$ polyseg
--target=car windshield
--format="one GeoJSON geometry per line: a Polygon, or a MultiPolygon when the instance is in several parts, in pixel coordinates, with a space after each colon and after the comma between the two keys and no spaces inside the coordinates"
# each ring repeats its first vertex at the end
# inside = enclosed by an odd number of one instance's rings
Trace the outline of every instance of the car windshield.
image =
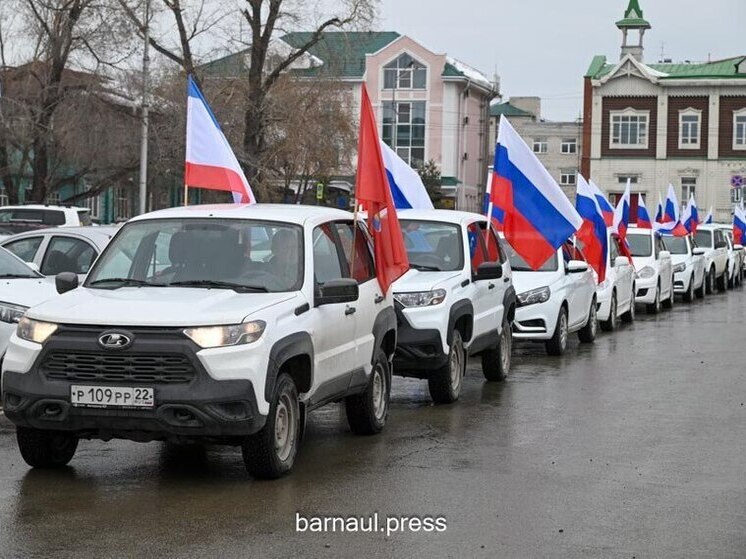
{"type": "Polygon", "coordinates": [[[638,235],[629,233],[627,236],[627,240],[630,247],[630,251],[633,257],[647,257],[652,255],[652,238],[648,235],[638,235]]]}
{"type": "Polygon", "coordinates": [[[459,226],[448,223],[400,219],[400,225],[403,235],[411,268],[423,271],[452,271],[461,270],[464,265],[464,257],[463,244],[459,226]]]}
{"type": "Polygon", "coordinates": [[[712,232],[705,230],[698,230],[695,234],[695,241],[697,246],[704,248],[712,248],[712,232]]]}
{"type": "Polygon", "coordinates": [[[507,241],[503,240],[501,242],[502,247],[506,253],[513,271],[520,272],[530,271],[547,272],[558,271],[558,260],[556,251],[538,270],[533,270],[529,264],[517,253],[507,241]]]}
{"type": "Polygon", "coordinates": [[[0,278],[34,278],[41,276],[7,251],[7,250],[0,248],[0,278]]]}
{"type": "Polygon", "coordinates": [[[292,224],[251,220],[226,220],[186,218],[138,221],[125,225],[104,251],[88,277],[85,286],[94,288],[113,289],[125,286],[191,287],[225,289],[233,289],[240,292],[278,292],[299,290],[303,281],[303,254],[302,227],[292,224]]]}
{"type": "Polygon", "coordinates": [[[676,255],[684,255],[688,254],[688,242],[686,237],[682,237],[666,236],[664,239],[664,243],[667,249],[671,254],[676,255]]]}

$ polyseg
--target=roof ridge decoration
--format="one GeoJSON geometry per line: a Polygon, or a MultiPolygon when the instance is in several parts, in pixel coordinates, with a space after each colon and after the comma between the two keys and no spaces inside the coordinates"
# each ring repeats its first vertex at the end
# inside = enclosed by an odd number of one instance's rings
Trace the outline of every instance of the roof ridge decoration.
{"type": "Polygon", "coordinates": [[[657,83],[660,78],[666,78],[668,74],[655,69],[641,62],[630,54],[628,54],[618,62],[607,74],[599,79],[602,84],[618,77],[630,77],[634,75],[639,78],[644,79],[653,83],[657,83]]]}

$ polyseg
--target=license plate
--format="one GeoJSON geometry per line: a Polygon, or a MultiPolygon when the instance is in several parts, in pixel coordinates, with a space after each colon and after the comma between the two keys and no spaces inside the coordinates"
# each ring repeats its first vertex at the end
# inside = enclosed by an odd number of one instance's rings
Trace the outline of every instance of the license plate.
{"type": "Polygon", "coordinates": [[[154,408],[154,389],[137,387],[116,387],[71,385],[71,402],[74,407],[89,407],[106,408],[110,407],[121,408],[154,408]]]}

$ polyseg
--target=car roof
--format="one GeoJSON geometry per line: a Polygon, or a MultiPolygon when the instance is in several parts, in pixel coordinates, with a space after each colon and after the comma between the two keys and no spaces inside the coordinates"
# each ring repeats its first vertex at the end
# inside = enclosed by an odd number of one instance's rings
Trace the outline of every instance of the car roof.
{"type": "Polygon", "coordinates": [[[275,221],[287,223],[304,224],[308,221],[317,221],[341,219],[352,219],[353,213],[343,210],[321,206],[280,204],[219,204],[215,205],[197,205],[164,209],[155,211],[132,218],[129,222],[133,222],[157,219],[194,218],[252,219],[257,220],[275,221]]]}
{"type": "Polygon", "coordinates": [[[86,211],[90,211],[90,209],[86,207],[66,206],[53,205],[35,204],[25,204],[23,205],[5,206],[1,206],[0,210],[13,209],[23,209],[46,210],[59,210],[86,211]]]}
{"type": "Polygon", "coordinates": [[[642,228],[638,228],[637,225],[630,225],[627,230],[627,234],[636,234],[641,236],[646,235],[650,236],[653,235],[659,235],[661,234],[653,229],[642,228]]]}
{"type": "Polygon", "coordinates": [[[109,226],[77,226],[75,227],[59,227],[36,229],[12,235],[6,238],[0,239],[0,243],[5,244],[9,242],[26,238],[52,234],[59,236],[74,236],[86,238],[95,242],[98,240],[103,241],[105,245],[112,236],[119,230],[119,227],[109,226]]]}
{"type": "Polygon", "coordinates": [[[712,223],[714,224],[701,224],[697,226],[697,230],[704,230],[713,231],[717,229],[719,229],[723,227],[724,226],[720,224],[716,224],[712,223]]]}
{"type": "Polygon", "coordinates": [[[398,219],[408,219],[426,221],[438,221],[455,224],[470,223],[476,221],[486,221],[486,216],[471,212],[453,210],[435,209],[398,209],[397,213],[398,219]]]}

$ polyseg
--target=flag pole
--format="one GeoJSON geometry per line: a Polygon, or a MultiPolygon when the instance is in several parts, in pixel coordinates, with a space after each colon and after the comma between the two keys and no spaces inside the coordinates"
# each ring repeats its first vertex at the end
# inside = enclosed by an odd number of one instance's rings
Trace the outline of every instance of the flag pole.
{"type": "Polygon", "coordinates": [[[492,172],[488,171],[488,175],[486,187],[485,191],[488,195],[489,199],[486,218],[487,220],[487,225],[485,233],[485,248],[488,248],[488,245],[490,236],[488,233],[490,230],[492,221],[493,203],[491,192],[491,188],[492,176],[494,173],[494,168],[492,172]]]}
{"type": "Polygon", "coordinates": [[[184,205],[185,207],[188,206],[188,185],[185,181],[184,188],[184,205]]]}

